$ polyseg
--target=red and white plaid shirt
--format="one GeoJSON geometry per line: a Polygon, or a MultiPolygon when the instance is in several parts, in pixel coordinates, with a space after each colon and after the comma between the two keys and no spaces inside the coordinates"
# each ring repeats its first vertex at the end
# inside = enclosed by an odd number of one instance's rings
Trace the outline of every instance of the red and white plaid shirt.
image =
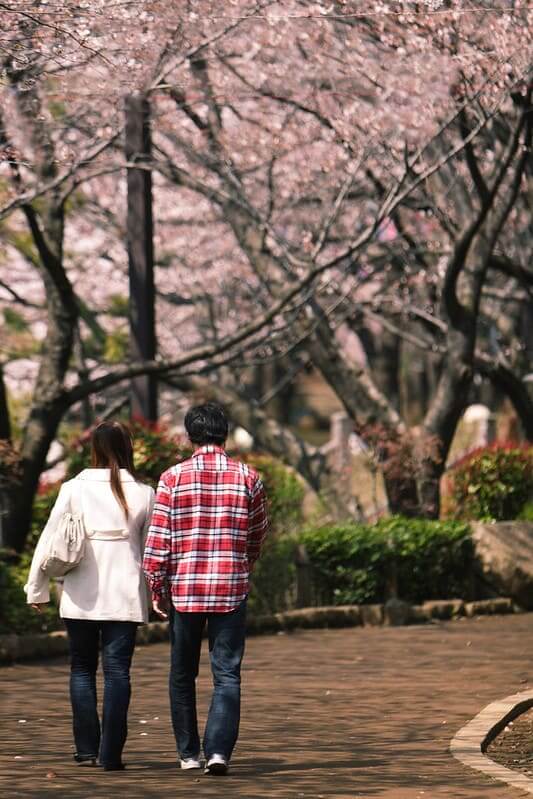
{"type": "Polygon", "coordinates": [[[153,597],[160,598],[169,591],[175,610],[190,612],[228,612],[235,609],[248,594],[250,569],[259,556],[268,525],[265,491],[258,474],[246,464],[230,459],[223,448],[210,444],[198,449],[190,458],[163,473],[158,486],[152,518],[144,553],[143,569],[149,581],[153,597]]]}

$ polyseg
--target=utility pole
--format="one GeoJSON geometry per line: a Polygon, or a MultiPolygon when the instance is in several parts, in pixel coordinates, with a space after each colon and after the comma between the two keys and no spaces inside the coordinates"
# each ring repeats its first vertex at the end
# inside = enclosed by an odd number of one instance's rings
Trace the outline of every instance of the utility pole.
{"type": "MultiPolygon", "coordinates": [[[[127,168],[127,243],[129,267],[130,309],[130,354],[133,361],[154,360],[156,352],[154,266],[152,202],[152,179],[151,170],[145,166],[139,169],[127,168]]],[[[151,161],[150,106],[147,97],[141,94],[133,94],[126,97],[125,108],[126,121],[125,132],[125,155],[128,163],[139,163],[141,167],[151,161]]],[[[131,381],[131,416],[155,422],[158,416],[157,381],[154,375],[134,377],[131,381]]]]}

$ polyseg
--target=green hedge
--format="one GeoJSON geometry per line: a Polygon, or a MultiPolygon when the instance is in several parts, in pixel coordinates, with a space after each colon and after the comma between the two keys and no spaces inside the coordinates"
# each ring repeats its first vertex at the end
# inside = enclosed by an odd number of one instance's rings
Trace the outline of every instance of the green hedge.
{"type": "Polygon", "coordinates": [[[270,614],[290,608],[294,600],[296,571],[294,556],[296,542],[293,536],[268,537],[265,543],[262,554],[254,569],[251,580],[251,587],[248,604],[248,613],[254,616],[270,614]]]}
{"type": "Polygon", "coordinates": [[[252,453],[244,455],[243,459],[259,473],[264,484],[268,500],[271,534],[285,534],[296,529],[301,526],[303,518],[302,506],[305,492],[302,481],[294,472],[276,459],[269,455],[252,453]]]}
{"type": "Polygon", "coordinates": [[[455,521],[436,521],[391,517],[379,521],[376,525],[349,524],[326,527],[303,533],[300,538],[306,549],[313,571],[313,577],[319,599],[324,603],[341,604],[383,602],[395,591],[402,599],[418,602],[429,599],[466,598],[470,596],[473,561],[473,547],[467,523],[455,521]]]}
{"type": "Polygon", "coordinates": [[[60,485],[50,484],[39,491],[34,502],[31,531],[26,544],[26,551],[20,556],[16,557],[0,553],[0,634],[46,632],[61,628],[61,622],[58,615],[58,608],[52,593],[50,604],[46,606],[41,614],[37,614],[26,602],[26,597],[23,588],[27,580],[34,548],[57,497],[60,485]]]}
{"type": "MultiPolygon", "coordinates": [[[[295,547],[304,543],[311,565],[316,604],[360,604],[385,601],[395,589],[400,598],[413,602],[419,602],[431,599],[472,598],[473,547],[467,523],[458,521],[436,521],[391,517],[380,520],[376,525],[348,524],[338,525],[287,535],[270,535],[253,574],[249,605],[251,615],[270,614],[293,605],[296,591],[295,547]]],[[[19,565],[0,563],[0,632],[24,632],[55,628],[58,624],[55,607],[51,606],[44,617],[39,617],[26,607],[22,587],[27,575],[30,555],[25,555],[19,565]]],[[[41,496],[39,508],[44,516],[46,499],[41,496]]]]}
{"type": "Polygon", "coordinates": [[[53,597],[41,614],[36,613],[26,602],[26,598],[23,587],[27,579],[31,558],[30,554],[24,554],[18,563],[6,562],[0,559],[0,634],[7,634],[14,633],[21,634],[52,631],[61,627],[57,606],[53,597]]]}
{"type": "Polygon", "coordinates": [[[492,445],[474,450],[456,463],[450,473],[452,484],[452,497],[455,507],[455,516],[466,519],[505,521],[523,517],[527,518],[531,511],[527,506],[533,502],[533,448],[532,444],[506,443],[497,442],[492,445]]]}

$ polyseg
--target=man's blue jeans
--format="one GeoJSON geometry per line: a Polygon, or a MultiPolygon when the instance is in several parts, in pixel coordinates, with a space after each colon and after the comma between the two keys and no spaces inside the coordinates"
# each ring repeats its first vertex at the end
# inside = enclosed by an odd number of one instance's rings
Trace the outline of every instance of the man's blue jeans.
{"type": "Polygon", "coordinates": [[[101,765],[109,767],[120,767],[122,751],[127,737],[127,716],[131,692],[129,672],[135,644],[137,623],[122,621],[99,621],[64,619],[69,637],[71,661],[70,692],[73,716],[73,728],[77,760],[86,760],[98,757],[101,765]],[[104,692],[102,722],[101,730],[97,709],[96,676],[101,637],[102,661],[104,676],[104,692]]]}
{"type": "Polygon", "coordinates": [[[182,759],[197,757],[200,752],[200,741],[198,731],[195,684],[198,673],[203,630],[207,621],[210,658],[214,688],[204,735],[203,748],[206,758],[219,753],[229,761],[238,736],[240,716],[240,673],[245,644],[246,599],[235,610],[227,613],[204,613],[182,612],[171,609],[170,626],[171,648],[171,664],[169,684],[172,721],[178,753],[182,759]]]}

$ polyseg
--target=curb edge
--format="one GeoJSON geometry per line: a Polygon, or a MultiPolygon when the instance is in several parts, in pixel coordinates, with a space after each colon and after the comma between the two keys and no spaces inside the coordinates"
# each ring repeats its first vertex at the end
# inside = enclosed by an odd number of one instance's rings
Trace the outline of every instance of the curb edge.
{"type": "Polygon", "coordinates": [[[533,689],[514,694],[489,704],[478,714],[457,732],[450,744],[449,749],[453,756],[468,767],[481,772],[494,779],[533,795],[533,780],[525,775],[502,766],[489,758],[485,753],[489,744],[507,724],[528,710],[533,707],[533,689]]]}
{"type": "MultiPolygon", "coordinates": [[[[373,626],[383,627],[438,623],[445,621],[467,618],[527,612],[515,604],[511,598],[497,597],[491,599],[466,602],[460,599],[431,600],[417,606],[400,600],[390,600],[384,604],[324,606],[289,610],[268,615],[250,616],[247,621],[247,635],[289,633],[296,629],[340,628],[346,627],[373,626]]],[[[64,629],[46,633],[36,633],[24,635],[10,634],[0,634],[0,667],[34,659],[59,656],[68,653],[68,641],[64,629]]],[[[155,621],[139,626],[136,642],[141,646],[162,641],[168,639],[168,622],[155,621]]]]}

